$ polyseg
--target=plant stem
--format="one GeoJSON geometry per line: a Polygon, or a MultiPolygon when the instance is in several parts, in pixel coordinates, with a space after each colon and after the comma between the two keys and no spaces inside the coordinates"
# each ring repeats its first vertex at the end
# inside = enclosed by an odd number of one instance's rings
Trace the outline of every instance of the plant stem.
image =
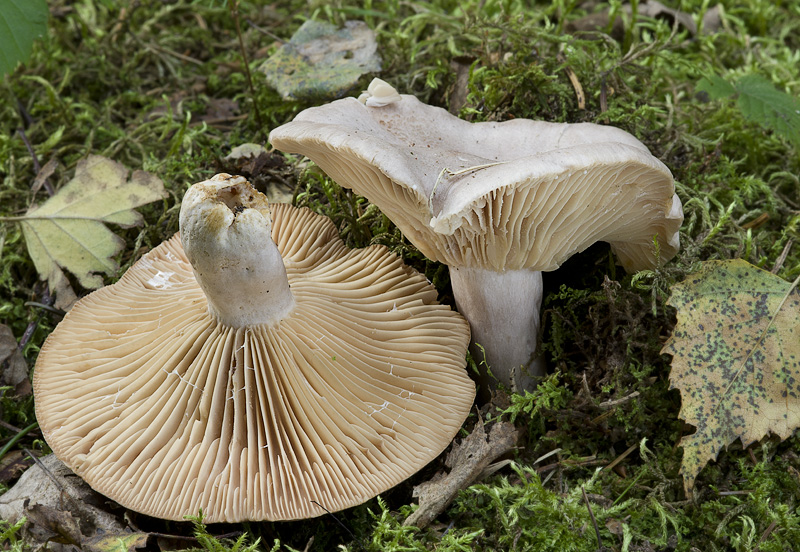
{"type": "Polygon", "coordinates": [[[13,437],[10,440],[0,451],[0,460],[10,451],[12,447],[28,433],[38,427],[38,422],[34,422],[21,430],[13,437]]]}
{"type": "Polygon", "coordinates": [[[263,132],[264,127],[259,111],[256,92],[252,79],[249,66],[249,62],[246,51],[240,26],[239,9],[239,0],[231,0],[229,4],[230,13],[235,25],[243,62],[245,74],[251,94],[253,103],[253,111],[259,131],[263,132]]]}

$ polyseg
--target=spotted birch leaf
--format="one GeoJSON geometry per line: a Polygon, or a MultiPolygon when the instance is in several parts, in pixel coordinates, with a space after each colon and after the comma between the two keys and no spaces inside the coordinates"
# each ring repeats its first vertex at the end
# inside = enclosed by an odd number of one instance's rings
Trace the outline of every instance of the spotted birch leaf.
{"type": "Polygon", "coordinates": [[[785,440],[800,426],[800,293],[797,286],[741,260],[706,262],[698,273],[673,286],[669,304],[677,308],[677,326],[662,352],[673,355],[670,379],[672,388],[680,390],[682,401],[680,417],[696,428],[696,433],[682,437],[680,444],[684,450],[681,471],[687,496],[691,496],[696,478],[708,461],[716,459],[722,448],[739,439],[745,447],[771,433],[785,440]]]}
{"type": "Polygon", "coordinates": [[[123,227],[140,225],[143,217],[133,209],[166,196],[163,184],[157,177],[144,171],[134,171],[128,180],[128,170],[122,165],[104,157],[93,155],[77,164],[74,178],[43,204],[31,208],[20,220],[28,251],[41,278],[46,280],[57,297],[56,305],[62,307],[69,306],[75,296],[62,268],[74,274],[81,286],[90,290],[103,285],[101,274],[112,275],[119,267],[114,258],[124,246],[124,241],[104,225],[110,223],[123,227]]]}

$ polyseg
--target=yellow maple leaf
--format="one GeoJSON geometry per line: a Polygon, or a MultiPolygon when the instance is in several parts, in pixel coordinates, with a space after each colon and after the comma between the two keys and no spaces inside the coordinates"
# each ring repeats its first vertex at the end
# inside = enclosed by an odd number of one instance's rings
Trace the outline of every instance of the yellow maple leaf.
{"type": "Polygon", "coordinates": [[[56,294],[56,306],[63,308],[74,302],[75,295],[62,268],[74,274],[81,286],[88,289],[100,288],[104,282],[99,273],[111,275],[119,268],[114,258],[124,246],[124,241],[105,226],[106,222],[129,228],[141,224],[142,216],[133,209],[162,198],[166,195],[161,179],[144,171],[134,171],[128,181],[128,170],[123,165],[101,156],[92,155],[78,162],[74,177],[53,196],[41,205],[32,207],[24,216],[17,219],[21,224],[28,251],[41,278],[46,279],[52,292],[56,294]]]}
{"type": "Polygon", "coordinates": [[[670,387],[680,390],[682,401],[680,417],[696,428],[696,433],[682,437],[683,457],[681,471],[687,496],[691,496],[696,478],[708,461],[716,459],[722,448],[739,439],[745,447],[771,433],[785,440],[800,426],[800,292],[797,279],[793,284],[742,260],[705,262],[700,270],[674,286],[668,304],[677,308],[677,326],[661,352],[673,355],[670,387]]]}

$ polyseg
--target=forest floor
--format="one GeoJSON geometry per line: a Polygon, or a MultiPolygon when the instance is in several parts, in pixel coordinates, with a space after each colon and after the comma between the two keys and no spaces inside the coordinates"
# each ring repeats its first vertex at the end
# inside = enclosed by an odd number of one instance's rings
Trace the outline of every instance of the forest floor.
{"type": "MultiPolygon", "coordinates": [[[[358,95],[376,75],[399,90],[474,122],[527,118],[569,123],[590,122],[619,127],[639,138],[672,172],[684,212],[680,252],[661,268],[627,275],[605,243],[596,244],[545,275],[541,346],[550,375],[535,393],[501,397],[485,418],[514,422],[522,437],[493,474],[460,491],[451,505],[424,530],[401,524],[417,505],[412,489],[445,469],[444,455],[402,484],[358,507],[308,520],[197,527],[190,522],[164,522],[108,505],[108,512],[143,540],[129,541],[125,549],[195,547],[219,551],[248,543],[267,550],[459,551],[463,550],[800,551],[800,438],[790,431],[785,439],[767,431],[752,442],[719,442],[719,457],[701,467],[690,497],[684,487],[682,439],[696,431],[680,415],[684,398],[670,379],[673,359],[661,351],[676,325],[676,309],[667,304],[672,288],[709,261],[744,260],[791,284],[800,272],[800,2],[683,0],[664,7],[654,2],[610,3],[556,0],[552,3],[493,0],[322,1],[240,2],[236,13],[223,1],[155,0],[52,0],[47,35],[36,43],[31,57],[0,83],[0,324],[15,343],[0,350],[8,358],[18,344],[26,377],[3,383],[0,393],[0,492],[12,486],[33,457],[51,452],[37,427],[30,379],[41,346],[64,313],[34,265],[18,217],[72,180],[79,161],[94,153],[163,180],[166,197],[138,209],[145,221],[135,228],[109,227],[125,241],[102,283],[110,284],[144,254],[177,231],[180,200],[188,186],[220,172],[244,174],[260,189],[331,217],[349,247],[385,244],[438,287],[440,301],[454,305],[446,266],[427,260],[366,200],[338,187],[307,159],[270,150],[268,133],[306,108],[328,102],[338,95],[358,95]],[[287,99],[275,90],[260,67],[309,19],[343,25],[346,20],[363,20],[377,40],[381,68],[344,83],[328,72],[317,78],[318,86],[287,99]],[[267,153],[249,160],[225,158],[244,142],[264,145],[267,153]],[[245,535],[238,545],[208,538],[212,535],[245,535]]],[[[0,522],[0,540],[20,551],[38,549],[31,531],[0,522]]],[[[90,292],[80,274],[67,273],[67,287],[80,296],[90,292]]],[[[474,427],[478,415],[468,417],[459,440],[474,427]]]]}

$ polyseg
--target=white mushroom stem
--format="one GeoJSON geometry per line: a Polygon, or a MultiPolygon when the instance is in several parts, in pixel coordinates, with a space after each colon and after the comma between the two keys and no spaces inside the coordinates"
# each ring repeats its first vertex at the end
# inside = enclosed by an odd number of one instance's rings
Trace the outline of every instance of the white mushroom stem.
{"type": "Polygon", "coordinates": [[[221,323],[233,327],[275,324],[286,316],[294,306],[294,299],[290,290],[285,267],[277,247],[271,237],[271,217],[266,197],[255,190],[245,178],[221,174],[191,187],[184,196],[180,216],[181,241],[186,254],[192,265],[196,279],[206,296],[210,313],[221,323]]]}
{"type": "MultiPolygon", "coordinates": [[[[544,374],[544,363],[536,357],[536,348],[540,322],[540,310],[543,290],[541,272],[528,269],[499,272],[478,268],[451,267],[450,278],[456,303],[459,311],[470,323],[472,338],[471,353],[478,364],[485,358],[494,377],[511,391],[521,392],[526,389],[534,389],[536,378],[544,374]]],[[[486,379],[485,366],[481,366],[483,378],[486,379]]]]}

